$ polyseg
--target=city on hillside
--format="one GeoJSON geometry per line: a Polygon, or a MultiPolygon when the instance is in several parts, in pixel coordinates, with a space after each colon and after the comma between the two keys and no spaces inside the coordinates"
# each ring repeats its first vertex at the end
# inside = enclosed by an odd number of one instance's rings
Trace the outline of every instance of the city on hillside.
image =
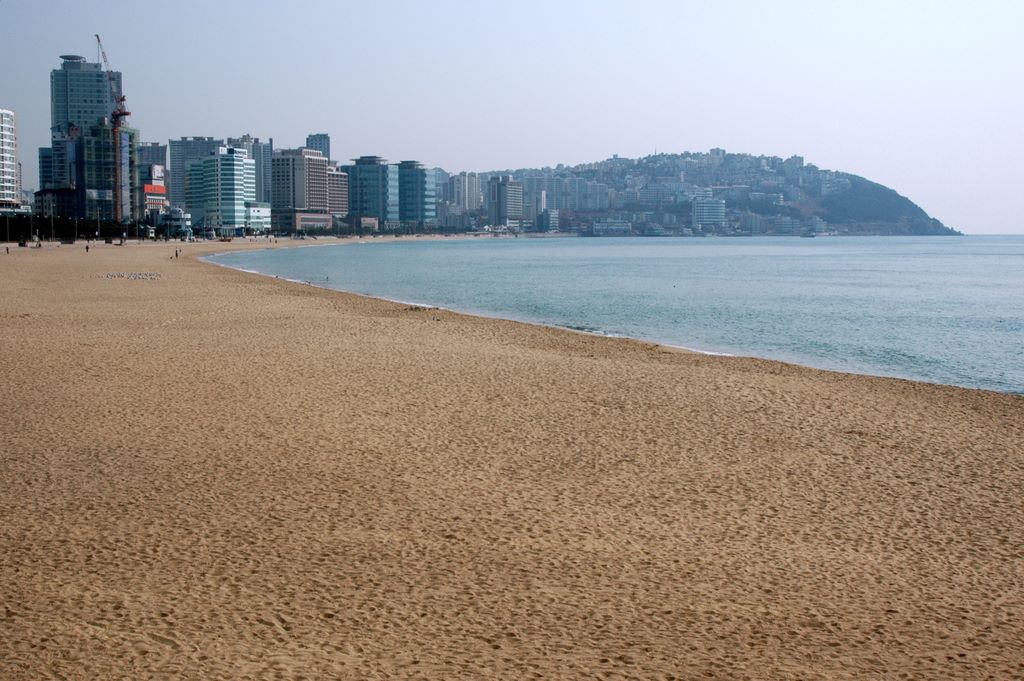
{"type": "Polygon", "coordinates": [[[273,138],[191,136],[160,142],[142,142],[138,128],[128,124],[129,112],[121,72],[110,69],[98,35],[103,64],[64,54],[59,67],[51,71],[51,144],[38,150],[38,191],[24,191],[18,154],[14,112],[0,108],[0,213],[7,217],[8,242],[13,232],[18,239],[136,235],[157,238],[230,238],[246,235],[390,234],[477,232],[504,233],[562,233],[589,236],[811,236],[827,234],[956,234],[897,192],[854,175],[821,169],[796,156],[786,158],[730,153],[717,148],[705,153],[657,154],[638,159],[618,158],[568,167],[455,173],[407,159],[394,163],[370,154],[341,164],[333,158],[329,134],[310,133],[303,148],[274,148],[273,138]]]}

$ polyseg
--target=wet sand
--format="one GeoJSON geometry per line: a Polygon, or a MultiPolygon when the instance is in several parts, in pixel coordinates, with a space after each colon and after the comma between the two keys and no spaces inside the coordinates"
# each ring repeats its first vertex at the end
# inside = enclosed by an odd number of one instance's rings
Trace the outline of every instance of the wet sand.
{"type": "Polygon", "coordinates": [[[1024,670],[1024,398],[993,393],[820,371],[767,361],[697,355],[652,345],[394,304],[228,270],[195,260],[202,251],[252,246],[238,243],[184,246],[185,257],[173,258],[177,244],[62,246],[0,252],[0,403],[5,418],[0,456],[0,679],[195,678],[484,678],[737,679],[1022,678],[1024,670]],[[143,272],[155,278],[106,276],[143,272]]]}

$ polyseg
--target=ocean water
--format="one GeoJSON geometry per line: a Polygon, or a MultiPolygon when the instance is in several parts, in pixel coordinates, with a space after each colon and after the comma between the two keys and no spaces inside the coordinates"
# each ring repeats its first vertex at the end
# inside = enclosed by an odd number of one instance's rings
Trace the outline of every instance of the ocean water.
{"type": "Polygon", "coordinates": [[[719,238],[546,238],[387,241],[383,238],[316,247],[219,254],[210,260],[228,266],[394,300],[605,334],[638,338],[701,351],[777,359],[815,367],[1024,394],[1024,236],[981,237],[719,238]]]}

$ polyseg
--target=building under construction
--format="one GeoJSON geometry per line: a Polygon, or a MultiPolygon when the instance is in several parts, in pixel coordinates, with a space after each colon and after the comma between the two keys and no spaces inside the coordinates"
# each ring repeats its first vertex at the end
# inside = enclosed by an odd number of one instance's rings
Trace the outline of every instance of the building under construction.
{"type": "Polygon", "coordinates": [[[138,131],[122,125],[121,116],[114,115],[123,105],[120,73],[76,55],[63,55],[61,68],[51,71],[51,145],[39,150],[40,190],[37,194],[37,213],[106,222],[116,221],[124,224],[137,218],[135,194],[140,183],[137,159],[138,131]]]}

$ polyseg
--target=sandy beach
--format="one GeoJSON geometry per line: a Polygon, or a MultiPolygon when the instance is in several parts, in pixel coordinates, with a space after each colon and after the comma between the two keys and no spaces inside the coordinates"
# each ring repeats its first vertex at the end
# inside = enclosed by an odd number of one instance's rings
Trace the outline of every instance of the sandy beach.
{"type": "Polygon", "coordinates": [[[0,443],[0,679],[385,679],[590,678],[613,679],[1010,679],[1024,676],[1024,398],[994,393],[828,372],[760,360],[706,356],[652,345],[400,305],[237,272],[199,261],[195,255],[252,243],[49,246],[0,252],[0,399],[5,420],[0,443]]]}

